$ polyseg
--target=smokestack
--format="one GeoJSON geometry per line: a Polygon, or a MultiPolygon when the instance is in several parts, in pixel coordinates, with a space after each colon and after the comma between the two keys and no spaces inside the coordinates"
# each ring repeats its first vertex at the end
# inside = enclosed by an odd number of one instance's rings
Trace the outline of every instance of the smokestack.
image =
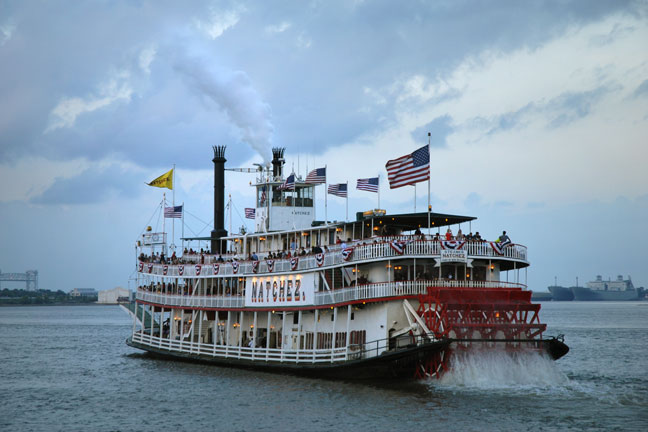
{"type": "Polygon", "coordinates": [[[224,228],[225,190],[224,176],[225,152],[226,146],[213,146],[214,156],[213,160],[214,166],[214,228],[211,232],[211,253],[222,253],[226,251],[221,249],[221,244],[220,239],[228,234],[224,228]]]}
{"type": "Polygon", "coordinates": [[[285,162],[284,158],[284,154],[285,148],[276,147],[272,149],[273,157],[272,161],[273,169],[273,176],[275,180],[281,178],[283,173],[283,166],[285,162]]]}

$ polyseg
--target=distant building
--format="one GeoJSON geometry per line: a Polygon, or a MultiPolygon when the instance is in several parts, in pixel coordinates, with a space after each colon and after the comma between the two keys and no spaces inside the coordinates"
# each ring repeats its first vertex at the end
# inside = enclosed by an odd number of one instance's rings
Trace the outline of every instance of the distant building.
{"type": "Polygon", "coordinates": [[[98,304],[115,304],[130,301],[131,295],[131,291],[125,288],[119,286],[109,290],[100,291],[98,294],[98,304]]]}
{"type": "Polygon", "coordinates": [[[83,296],[86,297],[96,297],[98,294],[96,290],[92,288],[75,288],[70,292],[70,296],[75,297],[83,296]]]}

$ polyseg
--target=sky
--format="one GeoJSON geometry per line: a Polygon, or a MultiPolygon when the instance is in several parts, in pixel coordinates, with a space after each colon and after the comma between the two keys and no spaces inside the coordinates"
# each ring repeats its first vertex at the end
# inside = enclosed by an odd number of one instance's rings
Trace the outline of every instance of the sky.
{"type": "MultiPolygon", "coordinates": [[[[263,1],[0,1],[0,268],[1,272],[39,271],[39,288],[68,291],[82,286],[102,290],[129,285],[135,266],[135,242],[148,224],[161,230],[162,220],[155,215],[164,191],[145,184],[176,166],[175,203],[186,203],[186,235],[206,235],[211,229],[213,201],[212,145],[226,145],[227,167],[246,167],[269,161],[272,147],[286,147],[286,168],[305,176],[308,170],[327,165],[329,184],[381,175],[380,206],[391,213],[423,211],[427,203],[427,184],[411,187],[389,190],[384,163],[427,144],[430,132],[432,210],[478,217],[469,228],[492,240],[505,229],[513,241],[528,246],[531,265],[526,276],[529,288],[540,292],[553,283],[568,286],[602,277],[631,276],[635,285],[648,287],[648,168],[648,1],[551,1],[263,1]]],[[[227,172],[226,184],[233,203],[231,223],[235,230],[247,224],[242,209],[255,205],[251,174],[227,172]]],[[[350,188],[349,214],[377,207],[377,195],[350,188]]],[[[328,202],[328,219],[345,219],[345,200],[331,196],[328,202]]],[[[317,188],[318,219],[323,219],[323,185],[317,188]]],[[[173,227],[179,239],[182,227],[173,227]]]]}

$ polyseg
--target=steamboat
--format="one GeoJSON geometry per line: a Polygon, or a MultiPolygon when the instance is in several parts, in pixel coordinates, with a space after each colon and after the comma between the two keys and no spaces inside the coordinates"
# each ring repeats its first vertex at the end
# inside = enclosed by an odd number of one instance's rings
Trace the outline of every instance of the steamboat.
{"type": "Polygon", "coordinates": [[[357,213],[355,219],[341,222],[316,221],[314,209],[315,187],[324,181],[284,174],[284,148],[273,148],[273,162],[256,170],[255,232],[230,235],[224,228],[225,198],[225,146],[214,146],[214,229],[208,237],[187,239],[209,241],[210,251],[189,251],[169,259],[155,252],[155,247],[166,248],[165,234],[144,234],[138,250],[136,302],[132,305],[133,327],[126,344],[157,356],[229,366],[339,378],[411,378],[438,377],[451,367],[452,356],[468,350],[504,348],[511,351],[536,350],[556,360],[569,350],[560,338],[543,338],[546,325],[539,320],[540,305],[531,303],[531,291],[526,288],[527,248],[521,244],[490,242],[475,236],[451,235],[451,228],[470,228],[474,217],[430,212],[390,214],[381,209],[357,213]]]}

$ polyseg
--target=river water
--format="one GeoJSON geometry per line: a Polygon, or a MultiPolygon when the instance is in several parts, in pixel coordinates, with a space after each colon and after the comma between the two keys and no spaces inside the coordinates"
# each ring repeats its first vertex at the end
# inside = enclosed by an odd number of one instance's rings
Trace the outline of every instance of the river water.
{"type": "Polygon", "coordinates": [[[404,383],[331,381],[154,359],[124,345],[132,327],[130,317],[116,306],[0,307],[0,431],[195,431],[218,430],[232,431],[341,430],[361,431],[458,430],[467,431],[570,430],[648,430],[648,302],[609,303],[551,302],[542,304],[541,319],[549,325],[546,335],[564,333],[571,352],[556,363],[535,355],[512,358],[499,353],[464,359],[443,379],[404,383]]]}

